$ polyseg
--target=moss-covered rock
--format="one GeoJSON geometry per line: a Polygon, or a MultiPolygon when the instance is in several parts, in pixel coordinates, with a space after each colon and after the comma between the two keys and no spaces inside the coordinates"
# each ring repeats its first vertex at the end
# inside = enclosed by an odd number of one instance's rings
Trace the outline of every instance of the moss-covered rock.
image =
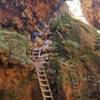
{"type": "Polygon", "coordinates": [[[25,65],[23,66],[28,65],[32,65],[32,61],[30,57],[31,55],[31,47],[30,47],[28,39],[24,36],[19,34],[20,33],[14,32],[12,32],[4,30],[0,30],[0,60],[2,63],[8,65],[6,64],[10,64],[19,65],[17,64],[21,65],[25,65]]]}
{"type": "Polygon", "coordinates": [[[92,27],[85,24],[75,19],[71,18],[68,14],[65,14],[55,20],[51,23],[51,29],[53,33],[54,37],[53,38],[53,46],[56,50],[57,56],[52,58],[53,59],[51,62],[51,66],[55,66],[53,64],[57,65],[56,66],[56,70],[58,71],[54,74],[56,74],[59,76],[55,78],[58,80],[58,85],[60,85],[63,89],[64,92],[66,96],[65,96],[67,100],[98,100],[100,99],[99,93],[100,95],[100,84],[98,83],[100,76],[100,71],[99,73],[100,67],[99,69],[100,63],[99,64],[100,54],[100,50],[98,49],[99,45],[98,45],[100,41],[99,41],[98,37],[100,37],[100,35],[97,34],[96,30],[92,27]],[[55,63],[60,63],[58,64],[55,63]]]}

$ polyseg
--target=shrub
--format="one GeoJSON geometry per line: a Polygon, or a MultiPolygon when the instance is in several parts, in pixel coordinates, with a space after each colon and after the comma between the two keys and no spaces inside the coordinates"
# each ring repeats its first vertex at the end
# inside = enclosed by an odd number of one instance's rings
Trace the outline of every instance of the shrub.
{"type": "Polygon", "coordinates": [[[3,30],[1,30],[0,33],[0,53],[2,54],[2,58],[0,55],[0,60],[4,62],[3,63],[19,64],[23,65],[28,64],[32,64],[32,60],[30,59],[28,54],[27,53],[27,52],[31,52],[29,45],[29,42],[25,36],[18,34],[20,33],[15,32],[11,32],[3,30]],[[5,60],[2,59],[5,58],[5,60]]]}

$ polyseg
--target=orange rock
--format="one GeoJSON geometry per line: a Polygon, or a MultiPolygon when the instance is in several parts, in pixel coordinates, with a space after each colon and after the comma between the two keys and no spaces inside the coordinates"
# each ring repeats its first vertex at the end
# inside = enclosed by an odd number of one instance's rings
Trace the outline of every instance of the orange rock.
{"type": "MultiPolygon", "coordinates": [[[[48,1],[46,4],[45,0],[19,0],[9,1],[5,0],[4,6],[2,3],[0,3],[0,22],[1,26],[1,27],[5,28],[7,28],[5,27],[8,22],[10,24],[7,27],[11,28],[17,30],[23,30],[23,29],[28,31],[31,32],[33,31],[35,23],[36,25],[38,21],[42,20],[46,20],[45,17],[46,19],[50,12],[51,13],[52,11],[52,7],[56,4],[54,3],[58,3],[60,1],[58,0],[54,0],[51,2],[48,1]],[[28,26],[32,25],[31,26],[31,27],[28,26]],[[6,20],[5,22],[3,21],[6,20]],[[3,5],[3,7],[1,6],[3,5]]],[[[1,2],[3,1],[0,1],[1,2]]]]}
{"type": "Polygon", "coordinates": [[[94,26],[99,29],[100,29],[100,1],[98,0],[81,0],[82,8],[83,8],[83,12],[85,15],[90,24],[94,26]]]}

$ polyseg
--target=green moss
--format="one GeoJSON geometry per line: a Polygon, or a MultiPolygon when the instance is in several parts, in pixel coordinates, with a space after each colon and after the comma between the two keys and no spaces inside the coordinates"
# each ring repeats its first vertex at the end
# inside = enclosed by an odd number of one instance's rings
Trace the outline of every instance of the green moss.
{"type": "MultiPolygon", "coordinates": [[[[26,54],[29,52],[31,52],[29,45],[29,42],[25,36],[18,34],[20,33],[15,32],[11,32],[4,30],[0,30],[0,49],[1,53],[5,56],[7,56],[7,59],[6,59],[8,63],[10,62],[15,64],[19,64],[18,63],[23,65],[28,64],[32,64],[32,60],[28,57],[30,56],[26,54]]],[[[5,63],[5,62],[6,61],[2,62],[5,63]]]]}
{"type": "Polygon", "coordinates": [[[63,86],[61,85],[71,84],[74,92],[74,87],[75,83],[76,85],[76,86],[82,82],[87,82],[84,84],[88,85],[88,88],[86,88],[81,91],[80,90],[80,95],[78,95],[75,93],[74,93],[75,99],[76,100],[84,99],[85,100],[84,98],[89,98],[86,100],[92,100],[88,95],[89,92],[90,96],[96,90],[99,94],[99,91],[95,88],[96,89],[92,88],[92,90],[91,87],[93,87],[93,84],[89,83],[88,80],[88,75],[92,77],[93,76],[95,77],[90,81],[95,84],[95,83],[98,79],[96,78],[100,76],[100,74],[95,70],[98,70],[100,65],[99,46],[99,36],[94,28],[87,25],[83,23],[82,22],[72,18],[67,14],[65,14],[55,20],[51,23],[51,30],[53,33],[53,46],[56,50],[57,56],[53,58],[51,62],[51,66],[54,66],[52,70],[52,73],[54,70],[58,70],[54,74],[53,76],[57,76],[56,78],[58,85],[63,86]],[[90,91],[87,93],[83,93],[89,90],[91,90],[91,93],[90,91]],[[58,33],[58,32],[62,33],[59,35],[58,33]],[[60,35],[63,35],[62,36],[64,38],[61,38],[61,36],[60,35]]]}

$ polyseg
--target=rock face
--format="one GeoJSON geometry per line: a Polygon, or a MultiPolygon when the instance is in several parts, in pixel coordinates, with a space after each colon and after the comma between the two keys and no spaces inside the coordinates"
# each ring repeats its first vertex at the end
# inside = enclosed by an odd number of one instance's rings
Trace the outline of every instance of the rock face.
{"type": "Polygon", "coordinates": [[[99,29],[100,29],[100,0],[79,0],[81,1],[82,9],[83,7],[83,12],[85,15],[89,23],[99,29]]]}
{"type": "MultiPolygon", "coordinates": [[[[0,30],[0,74],[0,100],[24,100],[32,100],[32,96],[29,95],[36,94],[30,90],[36,91],[32,88],[35,87],[36,82],[35,82],[33,78],[34,78],[33,73],[34,75],[34,71],[32,72],[33,68],[34,70],[33,62],[31,58],[31,46],[29,45],[30,43],[28,42],[26,37],[14,31],[14,32],[4,30],[0,30]],[[29,92],[24,92],[24,89],[28,91],[29,92]],[[27,95],[22,95],[25,94],[27,95]]],[[[37,100],[41,100],[39,99],[37,98],[37,100]]]]}
{"type": "MultiPolygon", "coordinates": [[[[52,17],[56,16],[56,14],[60,9],[59,7],[63,4],[65,0],[53,0],[51,3],[51,0],[0,0],[0,100],[41,100],[42,98],[37,81],[37,80],[34,73],[34,68],[32,58],[32,47],[31,43],[29,43],[28,39],[24,35],[25,33],[29,33],[33,31],[35,25],[41,25],[41,22],[48,22],[52,17]],[[6,29],[10,30],[11,31],[6,31],[6,29]]],[[[62,9],[61,8],[62,11],[61,12],[64,10],[62,9]]]]}
{"type": "MultiPolygon", "coordinates": [[[[0,77],[0,100],[33,100],[33,97],[36,100],[41,100],[41,99],[37,97],[39,97],[39,93],[40,93],[38,88],[37,83],[34,79],[35,79],[33,76],[32,72],[27,68],[22,68],[19,66],[17,66],[13,68],[9,68],[3,69],[5,68],[1,69],[0,67],[0,74],[1,72],[0,77]],[[36,89],[38,92],[37,91],[38,96],[36,96],[36,89]],[[35,88],[36,86],[37,88],[37,89],[35,88]],[[18,68],[19,67],[21,68],[18,68]]],[[[0,66],[1,68],[1,64],[0,66]]],[[[3,65],[2,67],[4,67],[3,65]]]]}
{"type": "Polygon", "coordinates": [[[53,33],[53,41],[54,45],[53,45],[56,50],[53,53],[51,57],[51,66],[55,69],[51,70],[51,72],[53,77],[55,76],[56,84],[58,84],[58,92],[60,89],[59,96],[60,94],[62,98],[63,97],[61,100],[99,100],[100,98],[100,78],[99,80],[100,72],[100,62],[99,64],[100,56],[100,49],[97,47],[100,46],[98,43],[98,42],[100,43],[99,38],[100,40],[100,35],[97,34],[96,30],[89,26],[83,23],[72,18],[68,15],[67,14],[62,16],[57,20],[53,21],[51,25],[51,29],[53,33]],[[52,71],[55,70],[55,72],[52,71]],[[59,88],[63,87],[62,88],[62,89],[59,88]],[[63,89],[63,93],[62,91],[63,89]]]}
{"type": "Polygon", "coordinates": [[[65,0],[54,0],[51,2],[48,0],[0,0],[0,26],[3,28],[10,28],[14,29],[18,31],[25,31],[32,32],[34,28],[34,25],[38,25],[39,24],[43,21],[45,21],[50,20],[50,19],[53,15],[53,13],[59,11],[59,7],[62,5],[65,0]],[[48,20],[45,20],[46,19],[48,20]]]}
{"type": "MultiPolygon", "coordinates": [[[[92,27],[90,27],[81,22],[76,20],[65,14],[56,20],[51,23],[51,30],[53,34],[54,51],[51,57],[50,58],[52,67],[49,67],[47,71],[49,80],[51,80],[50,82],[53,92],[54,96],[56,99],[54,100],[100,100],[100,71],[99,73],[100,67],[100,46],[99,42],[100,38],[92,27]]],[[[29,67],[29,65],[33,64],[32,61],[33,62],[31,58],[32,50],[30,46],[33,46],[30,44],[29,46],[29,44],[26,37],[20,33],[13,32],[9,31],[1,30],[0,33],[0,100],[40,100],[42,99],[37,81],[35,74],[34,68],[29,67]]],[[[60,9],[60,13],[64,10],[65,6],[66,5],[62,5],[65,0],[53,0],[50,2],[51,0],[0,0],[0,28],[3,29],[15,30],[21,32],[32,32],[34,28],[35,25],[41,25],[41,22],[48,22],[52,17],[56,16],[60,9]],[[62,9],[58,8],[62,6],[62,9]]],[[[91,19],[92,20],[93,16],[91,19]]],[[[33,65],[31,66],[34,67],[33,65]]]]}

